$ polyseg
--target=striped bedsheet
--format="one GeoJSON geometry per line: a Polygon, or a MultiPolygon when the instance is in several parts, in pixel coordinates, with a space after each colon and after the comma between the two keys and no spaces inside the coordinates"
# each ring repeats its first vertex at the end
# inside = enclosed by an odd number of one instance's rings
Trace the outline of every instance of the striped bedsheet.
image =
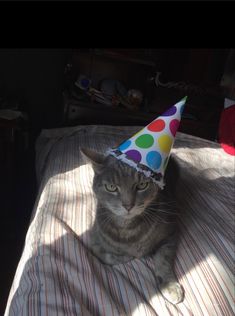
{"type": "Polygon", "coordinates": [[[185,209],[185,214],[190,213],[181,219],[181,235],[175,262],[175,271],[185,291],[185,298],[183,302],[175,306],[164,300],[157,289],[154,277],[152,258],[137,259],[127,263],[114,266],[104,265],[89,252],[89,229],[92,225],[95,212],[95,202],[91,187],[93,174],[91,166],[84,161],[80,154],[80,147],[89,147],[101,152],[134,134],[141,127],[82,126],[43,131],[37,141],[37,174],[39,185],[38,195],[27,234],[24,248],[10,292],[4,316],[97,315],[103,316],[130,315],[157,315],[161,316],[176,315],[212,316],[217,315],[225,316],[235,315],[234,299],[234,205],[231,198],[234,188],[234,157],[228,155],[215,143],[178,132],[172,155],[178,160],[184,182],[178,184],[177,196],[185,209]],[[210,189],[214,186],[217,191],[203,190],[199,185],[196,191],[187,181],[192,168],[197,173],[196,182],[201,178],[211,184],[210,189]]]}

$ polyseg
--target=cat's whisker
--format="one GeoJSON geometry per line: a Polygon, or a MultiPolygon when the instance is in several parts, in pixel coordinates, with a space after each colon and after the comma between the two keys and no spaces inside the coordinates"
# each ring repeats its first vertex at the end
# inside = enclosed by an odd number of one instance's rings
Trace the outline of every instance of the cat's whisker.
{"type": "Polygon", "coordinates": [[[158,221],[159,219],[160,218],[156,215],[154,215],[147,213],[145,213],[145,218],[149,219],[154,222],[158,221]]]}
{"type": "Polygon", "coordinates": [[[153,221],[160,223],[170,224],[171,223],[175,223],[175,221],[169,221],[164,218],[164,219],[159,216],[156,214],[145,213],[147,214],[145,215],[153,221]]]}
{"type": "MultiPolygon", "coordinates": [[[[158,217],[157,219],[156,217],[156,222],[161,223],[169,224],[172,223],[178,223],[176,221],[172,221],[167,219],[165,219],[158,217]]],[[[152,220],[154,220],[153,218],[152,220]]]]}
{"type": "Polygon", "coordinates": [[[145,223],[149,226],[150,226],[154,223],[153,222],[149,220],[149,218],[145,215],[147,214],[144,214],[143,219],[145,223]]]}
{"type": "Polygon", "coordinates": [[[135,211],[139,212],[139,214],[142,214],[144,212],[145,208],[142,207],[137,207],[135,208],[135,211]],[[140,212],[139,211],[140,211],[140,212]]]}
{"type": "Polygon", "coordinates": [[[169,210],[173,212],[177,212],[178,211],[177,208],[163,205],[158,205],[152,206],[154,205],[150,205],[145,209],[156,209],[154,210],[158,209],[169,210]]]}
{"type": "Polygon", "coordinates": [[[148,208],[144,211],[151,213],[163,213],[174,216],[179,216],[179,214],[174,211],[170,211],[169,209],[169,211],[165,209],[164,210],[162,209],[154,209],[148,208]]]}
{"type": "Polygon", "coordinates": [[[171,208],[175,207],[175,203],[169,203],[165,202],[167,203],[163,202],[165,203],[150,203],[149,206],[153,206],[160,207],[164,206],[165,207],[171,207],[171,208]]]}
{"type": "Polygon", "coordinates": [[[166,211],[170,210],[172,212],[177,212],[177,210],[169,207],[156,206],[152,207],[153,206],[149,206],[145,208],[147,209],[156,210],[160,209],[158,210],[166,210],[166,211]]]}
{"type": "Polygon", "coordinates": [[[176,217],[180,216],[176,213],[168,211],[162,210],[147,210],[144,212],[154,215],[156,214],[160,216],[165,216],[163,215],[168,216],[172,216],[170,217],[174,216],[178,216],[176,217]]]}

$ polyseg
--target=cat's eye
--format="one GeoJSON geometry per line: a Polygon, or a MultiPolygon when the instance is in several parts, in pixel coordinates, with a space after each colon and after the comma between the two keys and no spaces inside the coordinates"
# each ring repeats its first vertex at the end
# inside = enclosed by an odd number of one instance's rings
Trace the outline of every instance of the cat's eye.
{"type": "Polygon", "coordinates": [[[136,189],[140,191],[142,191],[146,189],[148,187],[149,183],[147,182],[141,182],[137,184],[136,189]]]}
{"type": "Polygon", "coordinates": [[[109,192],[116,192],[118,189],[116,185],[112,184],[105,184],[105,189],[109,192]]]}

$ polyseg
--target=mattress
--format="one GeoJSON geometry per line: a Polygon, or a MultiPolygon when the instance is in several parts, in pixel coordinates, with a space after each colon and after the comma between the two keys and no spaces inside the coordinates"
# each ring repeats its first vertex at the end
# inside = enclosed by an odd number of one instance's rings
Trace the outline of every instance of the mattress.
{"type": "Polygon", "coordinates": [[[77,126],[42,131],[36,143],[36,165],[38,184],[38,193],[25,241],[24,249],[17,268],[8,299],[4,316],[23,315],[35,316],[72,315],[157,315],[161,316],[176,315],[212,316],[217,315],[234,315],[234,195],[234,157],[227,154],[215,143],[178,132],[171,157],[177,162],[179,176],[175,191],[175,196],[184,214],[180,219],[181,233],[174,266],[177,277],[185,292],[185,300],[176,306],[166,301],[158,291],[154,274],[152,258],[136,259],[124,264],[109,266],[103,264],[89,252],[89,230],[92,226],[95,214],[95,200],[92,190],[93,169],[80,154],[80,147],[89,147],[103,153],[107,148],[115,146],[138,131],[141,127],[115,126],[77,126]]]}

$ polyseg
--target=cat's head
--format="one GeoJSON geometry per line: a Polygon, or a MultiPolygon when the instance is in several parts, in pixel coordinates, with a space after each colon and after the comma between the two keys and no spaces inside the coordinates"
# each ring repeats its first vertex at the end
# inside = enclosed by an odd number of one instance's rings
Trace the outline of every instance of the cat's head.
{"type": "Polygon", "coordinates": [[[147,179],[144,175],[138,172],[133,168],[111,156],[106,157],[90,149],[82,149],[82,153],[86,156],[92,164],[95,173],[93,183],[93,189],[99,202],[99,204],[108,209],[113,213],[126,219],[134,217],[143,213],[145,209],[157,196],[159,188],[151,179],[147,179]]]}

